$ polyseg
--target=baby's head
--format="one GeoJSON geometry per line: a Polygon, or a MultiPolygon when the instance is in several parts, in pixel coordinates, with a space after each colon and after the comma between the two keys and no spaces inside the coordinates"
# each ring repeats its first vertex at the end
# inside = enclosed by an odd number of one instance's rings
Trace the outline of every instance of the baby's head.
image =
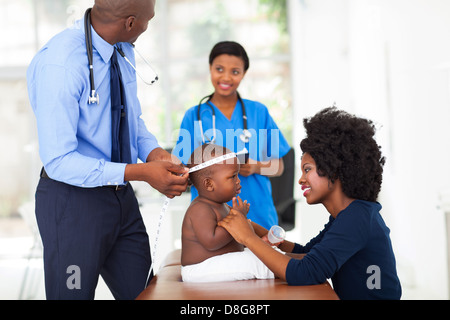
{"type": "MultiPolygon", "coordinates": [[[[237,157],[233,157],[228,159],[193,172],[189,174],[190,180],[197,189],[200,195],[220,203],[229,201],[240,192],[240,182],[238,175],[240,166],[237,157]]],[[[191,168],[204,163],[210,160],[232,153],[230,150],[224,147],[212,144],[205,144],[195,149],[190,158],[188,167],[191,168]]]]}

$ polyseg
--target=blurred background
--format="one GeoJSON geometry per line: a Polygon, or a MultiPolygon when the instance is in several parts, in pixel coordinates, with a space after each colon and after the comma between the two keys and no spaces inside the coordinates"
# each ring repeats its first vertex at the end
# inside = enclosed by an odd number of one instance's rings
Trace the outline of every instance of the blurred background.
{"type": "MultiPolygon", "coordinates": [[[[377,139],[387,160],[380,201],[383,206],[382,215],[390,229],[399,275],[403,288],[403,299],[448,299],[450,282],[448,257],[450,198],[450,0],[156,0],[156,17],[135,45],[158,74],[160,80],[151,87],[138,80],[138,88],[144,119],[150,131],[156,135],[162,147],[173,148],[184,112],[213,90],[209,77],[208,55],[214,44],[223,40],[233,40],[241,43],[249,54],[251,66],[239,89],[243,97],[264,103],[295,151],[298,169],[301,155],[299,143],[304,136],[302,119],[313,115],[322,108],[333,105],[374,121],[378,127],[377,139]]],[[[35,119],[29,103],[26,85],[26,69],[34,55],[51,37],[82,17],[94,0],[0,0],[0,26],[3,39],[0,43],[0,142],[2,152],[0,164],[0,299],[44,299],[42,249],[34,217],[34,194],[42,164],[39,159],[35,119]]],[[[296,184],[294,193],[297,200],[295,228],[287,233],[290,240],[304,243],[317,234],[328,220],[328,214],[323,207],[306,205],[296,184]]],[[[179,247],[181,221],[191,195],[185,194],[172,202],[164,219],[156,256],[157,265],[168,252],[179,247]]],[[[146,184],[134,184],[152,243],[164,198],[146,184]]],[[[111,294],[100,279],[96,299],[112,299],[111,294]]],[[[297,169],[295,182],[300,177],[297,169]]]]}

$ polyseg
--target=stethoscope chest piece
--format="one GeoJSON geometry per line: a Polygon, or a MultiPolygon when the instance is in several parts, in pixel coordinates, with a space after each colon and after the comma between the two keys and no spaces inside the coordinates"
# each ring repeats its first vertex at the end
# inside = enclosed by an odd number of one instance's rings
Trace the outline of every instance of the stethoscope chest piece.
{"type": "Polygon", "coordinates": [[[99,104],[99,95],[94,89],[93,91],[92,89],[91,94],[88,98],[88,104],[99,104]]]}
{"type": "Polygon", "coordinates": [[[246,129],[244,129],[242,134],[240,136],[240,140],[245,143],[248,143],[249,142],[251,137],[252,137],[252,135],[250,131],[246,129]]]}

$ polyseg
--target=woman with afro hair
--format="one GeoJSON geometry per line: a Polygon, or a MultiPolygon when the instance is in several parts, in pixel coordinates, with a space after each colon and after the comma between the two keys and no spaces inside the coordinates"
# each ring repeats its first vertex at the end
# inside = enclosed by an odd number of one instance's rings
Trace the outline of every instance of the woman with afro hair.
{"type": "Polygon", "coordinates": [[[299,181],[303,194],[308,204],[323,204],[330,214],[329,220],[322,231],[305,245],[285,241],[278,246],[285,255],[270,247],[265,240],[267,230],[252,222],[249,223],[243,215],[233,210],[219,224],[230,232],[236,240],[246,246],[268,266],[277,277],[287,281],[289,285],[310,285],[323,283],[328,279],[332,280],[333,288],[341,299],[401,299],[401,285],[397,275],[395,258],[389,234],[389,229],[380,215],[381,205],[376,201],[381,188],[383,168],[385,160],[381,153],[381,149],[375,140],[375,127],[372,121],[355,116],[331,106],[321,111],[311,118],[303,119],[307,135],[300,145],[303,153],[301,164],[302,175],[299,181]]]}

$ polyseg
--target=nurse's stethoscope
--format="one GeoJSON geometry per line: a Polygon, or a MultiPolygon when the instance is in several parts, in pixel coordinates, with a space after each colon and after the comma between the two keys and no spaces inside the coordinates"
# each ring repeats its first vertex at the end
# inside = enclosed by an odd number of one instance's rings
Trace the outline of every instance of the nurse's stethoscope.
{"type": "MultiPolygon", "coordinates": [[[[91,22],[91,14],[92,7],[86,10],[84,18],[85,34],[85,40],[88,59],[90,72],[90,79],[91,93],[88,99],[88,104],[92,104],[96,103],[99,104],[99,96],[95,88],[94,76],[93,63],[93,47],[92,43],[91,22]]],[[[135,49],[134,44],[132,44],[134,50],[151,70],[152,70],[155,75],[154,80],[147,80],[138,72],[136,68],[131,62],[125,55],[125,54],[119,47],[115,46],[114,47],[117,51],[135,71],[138,76],[148,85],[152,85],[154,83],[158,80],[158,76],[151,66],[143,56],[135,49]]]]}
{"type": "MultiPolygon", "coordinates": [[[[211,138],[208,143],[214,143],[216,138],[216,129],[215,125],[216,121],[214,108],[211,104],[210,101],[213,95],[213,93],[201,99],[198,105],[197,110],[197,116],[203,143],[206,143],[205,135],[204,134],[202,125],[201,114],[200,110],[203,103],[205,99],[207,99],[206,103],[210,108],[212,112],[212,118],[213,134],[211,138]]],[[[248,130],[247,119],[246,111],[244,102],[237,91],[237,96],[242,108],[243,120],[243,132],[240,136],[240,140],[245,143],[249,142],[252,135],[250,131],[248,130]]]]}

